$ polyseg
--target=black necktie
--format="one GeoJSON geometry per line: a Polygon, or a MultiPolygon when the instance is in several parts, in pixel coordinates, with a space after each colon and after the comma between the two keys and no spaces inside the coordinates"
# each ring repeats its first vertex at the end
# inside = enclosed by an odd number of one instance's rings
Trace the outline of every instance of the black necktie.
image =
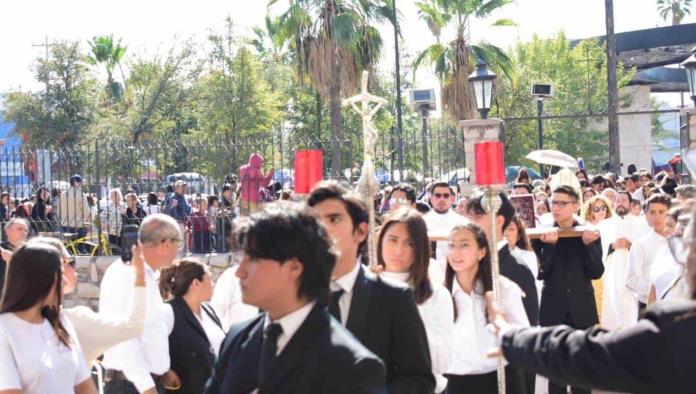
{"type": "Polygon", "coordinates": [[[272,323],[266,328],[264,334],[264,340],[262,345],[259,369],[259,389],[261,386],[262,382],[266,382],[271,375],[273,366],[277,357],[277,340],[279,336],[283,331],[282,326],[276,323],[272,323]]]}
{"type": "Polygon", "coordinates": [[[330,301],[329,309],[329,313],[335,317],[340,323],[341,321],[341,317],[339,303],[340,297],[344,294],[344,290],[340,290],[332,292],[331,303],[330,301]]]}

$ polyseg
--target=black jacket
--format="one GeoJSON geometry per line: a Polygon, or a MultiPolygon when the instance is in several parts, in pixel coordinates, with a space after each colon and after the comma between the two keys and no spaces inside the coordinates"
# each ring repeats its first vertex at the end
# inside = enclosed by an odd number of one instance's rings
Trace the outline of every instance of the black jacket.
{"type": "MultiPolygon", "coordinates": [[[[169,338],[169,349],[172,369],[176,372],[183,384],[179,390],[166,392],[182,394],[198,394],[202,392],[206,382],[210,377],[215,360],[215,355],[204,329],[187,304],[181,297],[176,297],[169,302],[174,313],[174,326],[169,338]]],[[[201,313],[207,313],[219,324],[219,320],[211,309],[203,304],[201,313]]]]}
{"type": "MultiPolygon", "coordinates": [[[[259,394],[381,394],[385,393],[385,372],[383,363],[362,345],[341,326],[339,322],[331,317],[324,307],[316,304],[305,320],[279,355],[272,374],[273,380],[260,383],[259,394]]],[[[215,366],[213,374],[206,386],[205,394],[248,394],[258,387],[258,367],[263,337],[263,327],[266,314],[261,314],[252,320],[232,327],[221,347],[220,357],[215,366]]]]}
{"type": "Polygon", "coordinates": [[[375,277],[365,275],[365,267],[361,266],[352,291],[352,299],[346,327],[360,342],[384,361],[386,368],[386,380],[389,394],[414,393],[434,393],[435,381],[432,372],[429,349],[425,329],[412,292],[409,288],[392,286],[375,277]]]}
{"type": "Polygon", "coordinates": [[[531,326],[535,326],[538,324],[539,312],[539,304],[535,279],[530,269],[525,265],[517,260],[510,252],[509,245],[506,245],[498,251],[499,259],[500,273],[518,285],[526,295],[522,300],[525,310],[531,326]]]}
{"type": "Polygon", "coordinates": [[[569,316],[576,328],[587,328],[599,323],[597,309],[591,280],[600,278],[605,270],[602,260],[601,238],[591,244],[586,246],[578,236],[573,238],[560,238],[556,244],[547,244],[534,239],[533,246],[540,260],[539,279],[544,281],[539,314],[539,325],[546,326],[564,324],[569,316]]]}
{"type": "Polygon", "coordinates": [[[644,317],[633,325],[612,333],[597,327],[582,331],[563,326],[544,328],[529,328],[513,330],[504,335],[502,347],[506,359],[513,365],[524,367],[562,383],[579,387],[636,393],[674,394],[695,392],[694,381],[696,374],[696,343],[693,339],[696,332],[696,301],[671,301],[656,304],[645,312],[644,317]]]}

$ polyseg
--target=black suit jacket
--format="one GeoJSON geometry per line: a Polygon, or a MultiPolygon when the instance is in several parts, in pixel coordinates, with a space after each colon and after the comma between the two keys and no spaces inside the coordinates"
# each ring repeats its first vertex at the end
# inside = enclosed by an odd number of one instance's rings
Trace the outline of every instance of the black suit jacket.
{"type": "Polygon", "coordinates": [[[635,393],[675,394],[695,392],[694,379],[696,375],[696,343],[693,339],[696,332],[696,301],[673,301],[656,304],[645,312],[644,317],[635,324],[618,331],[610,332],[597,327],[582,331],[563,326],[544,328],[531,328],[514,330],[504,335],[502,348],[506,358],[511,364],[524,367],[562,383],[580,387],[635,393]]]}
{"type": "Polygon", "coordinates": [[[435,384],[426,333],[412,292],[409,288],[393,286],[376,277],[365,275],[365,267],[361,266],[352,291],[352,299],[346,327],[360,342],[384,361],[386,368],[386,380],[389,394],[414,393],[434,393],[435,384]]]}
{"type": "Polygon", "coordinates": [[[531,326],[535,326],[538,324],[539,310],[539,304],[535,279],[530,269],[525,265],[517,260],[510,252],[509,245],[506,245],[498,251],[500,270],[501,274],[515,283],[521,288],[525,295],[522,300],[525,310],[531,326]]]}
{"type": "Polygon", "coordinates": [[[546,326],[567,323],[569,316],[575,328],[587,328],[599,323],[592,284],[591,280],[600,278],[605,270],[602,260],[601,238],[589,245],[585,246],[581,238],[574,238],[560,238],[556,244],[547,244],[535,239],[533,245],[540,261],[539,274],[538,278],[544,281],[542,293],[539,317],[539,325],[546,326]]]}
{"type": "MultiPolygon", "coordinates": [[[[349,394],[385,394],[385,376],[384,363],[362,345],[337,321],[330,316],[324,307],[317,304],[279,355],[272,374],[273,380],[260,383],[259,394],[322,394],[326,393],[349,394]]],[[[220,357],[205,390],[209,394],[247,394],[257,388],[258,368],[262,343],[265,314],[259,316],[247,322],[232,327],[221,347],[220,357]]]]}
{"type": "MultiPolygon", "coordinates": [[[[169,302],[174,312],[174,326],[169,338],[169,349],[172,369],[177,373],[182,383],[181,388],[170,393],[187,394],[198,394],[202,392],[211,374],[215,359],[215,355],[204,329],[187,304],[181,297],[176,297],[169,302]]],[[[202,313],[213,313],[212,310],[201,310],[202,313]]]]}

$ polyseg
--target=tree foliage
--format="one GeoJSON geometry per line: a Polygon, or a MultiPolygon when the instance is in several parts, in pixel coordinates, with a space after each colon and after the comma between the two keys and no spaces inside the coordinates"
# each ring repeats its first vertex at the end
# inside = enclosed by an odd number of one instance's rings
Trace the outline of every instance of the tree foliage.
{"type": "MultiPolygon", "coordinates": [[[[531,41],[524,43],[519,42],[511,52],[512,65],[508,78],[499,78],[492,117],[513,118],[505,123],[506,162],[517,164],[522,162],[525,155],[538,147],[536,112],[536,103],[529,93],[532,83],[553,83],[555,92],[554,97],[544,102],[544,115],[578,115],[574,117],[544,120],[544,149],[558,149],[575,157],[582,157],[592,170],[599,170],[602,164],[608,161],[608,131],[606,125],[602,125],[601,118],[593,118],[586,115],[606,113],[607,104],[606,54],[603,45],[593,40],[583,41],[574,45],[560,32],[556,37],[548,39],[533,37],[531,41]],[[513,120],[527,117],[532,119],[513,120]]],[[[618,73],[619,87],[624,86],[630,81],[632,71],[619,66],[618,73]]],[[[625,106],[628,97],[620,97],[625,106]]]]}

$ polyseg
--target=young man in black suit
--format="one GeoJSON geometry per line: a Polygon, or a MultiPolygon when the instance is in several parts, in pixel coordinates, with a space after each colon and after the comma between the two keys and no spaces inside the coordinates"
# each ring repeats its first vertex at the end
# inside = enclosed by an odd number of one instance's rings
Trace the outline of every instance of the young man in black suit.
{"type": "MultiPolygon", "coordinates": [[[[539,322],[542,327],[563,324],[583,330],[599,323],[593,287],[591,281],[600,278],[605,270],[602,260],[602,248],[599,231],[585,230],[582,237],[566,238],[559,239],[557,229],[543,234],[540,240],[533,241],[533,246],[540,260],[539,279],[544,281],[541,300],[539,322]]],[[[551,209],[555,222],[553,226],[562,229],[569,229],[578,225],[573,215],[577,212],[579,197],[575,190],[568,186],[560,186],[553,190],[551,198],[551,209]]],[[[549,394],[566,393],[566,388],[549,381],[549,394]]],[[[573,394],[588,393],[590,391],[573,388],[573,394]]]]}
{"type": "MultiPolygon", "coordinates": [[[[539,304],[535,279],[531,271],[524,263],[519,261],[511,254],[509,246],[503,234],[512,221],[515,214],[515,208],[504,193],[500,192],[501,205],[496,214],[496,229],[491,229],[489,217],[485,209],[483,200],[484,194],[476,191],[469,200],[467,207],[467,217],[482,228],[489,239],[494,231],[498,241],[497,247],[499,260],[500,274],[517,284],[522,290],[524,294],[522,300],[530,325],[535,327],[538,323],[539,311],[539,304]]],[[[535,378],[534,374],[515,367],[515,372],[519,377],[520,385],[526,393],[534,393],[535,383],[535,378]]]]}
{"type": "Polygon", "coordinates": [[[250,321],[232,327],[221,347],[220,356],[204,392],[210,394],[248,394],[253,392],[263,394],[306,393],[380,394],[386,392],[384,364],[329,315],[326,309],[331,274],[336,258],[325,230],[309,210],[295,205],[275,203],[237,224],[236,242],[245,255],[236,273],[240,280],[244,303],[256,306],[266,311],[250,321]]]}
{"type": "Polygon", "coordinates": [[[311,193],[307,202],[314,210],[339,249],[339,257],[332,274],[330,312],[362,343],[385,362],[387,390],[388,394],[433,393],[435,385],[426,334],[411,289],[389,285],[373,275],[359,261],[360,252],[366,242],[368,231],[368,215],[363,200],[344,187],[334,182],[326,182],[317,186],[311,193]]]}

